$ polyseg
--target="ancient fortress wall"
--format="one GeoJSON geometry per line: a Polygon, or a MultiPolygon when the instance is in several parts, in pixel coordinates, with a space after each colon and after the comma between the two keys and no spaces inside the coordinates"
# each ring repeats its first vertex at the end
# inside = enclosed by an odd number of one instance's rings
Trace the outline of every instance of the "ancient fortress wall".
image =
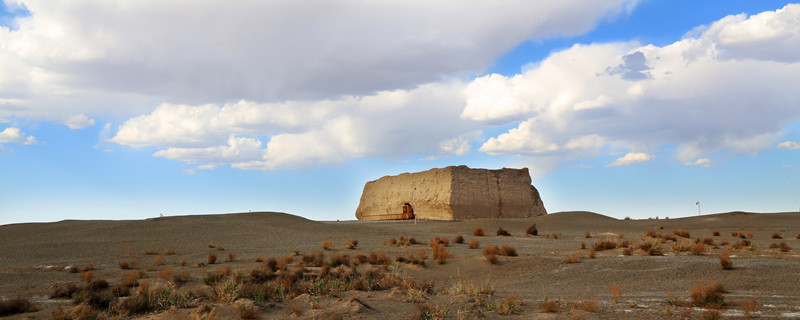
{"type": "Polygon", "coordinates": [[[531,184],[531,179],[527,168],[491,170],[485,169],[471,169],[465,166],[457,166],[431,170],[415,173],[406,173],[395,176],[387,176],[366,183],[356,215],[359,220],[375,220],[396,219],[397,215],[403,212],[403,205],[407,203],[414,205],[414,187],[416,184],[416,207],[418,219],[445,220],[483,218],[521,218],[547,214],[537,191],[531,184]]]}

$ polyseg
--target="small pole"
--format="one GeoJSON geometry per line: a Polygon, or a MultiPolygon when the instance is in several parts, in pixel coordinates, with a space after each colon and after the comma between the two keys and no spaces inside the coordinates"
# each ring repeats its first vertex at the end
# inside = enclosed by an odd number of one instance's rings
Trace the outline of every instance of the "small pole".
{"type": "Polygon", "coordinates": [[[412,210],[412,211],[414,215],[415,221],[415,226],[417,222],[417,217],[416,212],[417,208],[416,197],[416,184],[414,187],[413,198],[414,202],[414,206],[412,210]]]}

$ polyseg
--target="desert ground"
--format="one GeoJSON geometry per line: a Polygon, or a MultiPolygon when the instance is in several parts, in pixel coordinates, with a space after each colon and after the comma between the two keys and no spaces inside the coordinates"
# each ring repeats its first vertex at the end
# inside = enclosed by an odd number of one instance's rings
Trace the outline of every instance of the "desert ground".
{"type": "Polygon", "coordinates": [[[485,219],[458,221],[319,222],[283,213],[264,212],[166,217],[132,221],[68,221],[0,226],[0,312],[10,319],[92,319],[111,318],[164,319],[660,319],[800,318],[800,212],[763,214],[736,212],[675,219],[620,220],[589,212],[563,212],[526,219],[485,219]],[[496,255],[492,246],[514,248],[515,256],[506,248],[496,255]],[[477,227],[485,230],[485,236],[474,236],[477,227]],[[537,235],[525,234],[535,223],[537,235]],[[731,265],[723,268],[724,257],[729,257],[731,265]],[[500,227],[511,235],[497,236],[500,227]],[[479,242],[477,248],[468,248],[472,240],[479,242]]]}

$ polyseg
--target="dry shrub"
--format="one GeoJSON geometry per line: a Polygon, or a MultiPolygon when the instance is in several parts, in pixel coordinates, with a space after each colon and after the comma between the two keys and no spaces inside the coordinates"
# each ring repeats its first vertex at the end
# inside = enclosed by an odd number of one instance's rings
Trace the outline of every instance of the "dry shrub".
{"type": "Polygon", "coordinates": [[[123,260],[118,263],[120,269],[127,270],[125,269],[130,269],[130,266],[127,260],[123,260]]]}
{"type": "Polygon", "coordinates": [[[473,235],[476,236],[485,236],[485,232],[483,228],[479,227],[478,227],[473,231],[473,235]]]}
{"type": "Polygon", "coordinates": [[[625,248],[623,251],[623,255],[627,256],[631,256],[633,251],[631,248],[625,248]]]}
{"type": "Polygon", "coordinates": [[[287,254],[277,261],[277,268],[285,270],[289,267],[287,266],[293,262],[294,262],[294,256],[290,254],[287,254]]]}
{"type": "Polygon", "coordinates": [[[0,299],[0,317],[20,313],[32,312],[38,309],[26,298],[17,297],[9,300],[4,299],[0,299]]]}
{"type": "Polygon", "coordinates": [[[526,229],[526,235],[529,235],[534,236],[538,235],[538,231],[536,227],[536,224],[534,224],[530,226],[526,229]]]}
{"type": "Polygon", "coordinates": [[[218,246],[216,249],[219,251],[225,251],[225,248],[221,246],[218,246]]]}
{"type": "Polygon", "coordinates": [[[511,314],[516,312],[518,308],[524,304],[520,299],[513,295],[510,295],[505,298],[499,301],[498,302],[495,309],[497,314],[502,315],[506,315],[511,314]]]}
{"type": "Polygon", "coordinates": [[[690,234],[688,230],[684,229],[675,229],[677,230],[673,230],[673,234],[686,238],[690,238],[690,234]]]}
{"type": "Polygon", "coordinates": [[[772,239],[783,239],[780,233],[776,232],[773,232],[771,236],[772,239]]]}
{"type": "Polygon", "coordinates": [[[391,263],[391,259],[383,252],[371,252],[367,258],[367,262],[372,265],[388,265],[391,263]]]}
{"type": "Polygon", "coordinates": [[[208,246],[208,248],[215,248],[215,245],[212,243],[210,243],[206,246],[208,246]]]}
{"type": "Polygon", "coordinates": [[[211,254],[210,252],[207,256],[207,264],[212,264],[216,263],[217,258],[216,254],[211,254]]]}
{"type": "Polygon", "coordinates": [[[163,256],[161,255],[157,255],[154,260],[157,265],[163,265],[165,262],[165,260],[163,256]]]}
{"type": "Polygon", "coordinates": [[[391,238],[387,240],[386,243],[390,245],[396,245],[397,243],[397,239],[393,238],[391,238]]]}
{"type": "Polygon", "coordinates": [[[83,271],[88,271],[95,270],[95,264],[93,262],[89,262],[91,263],[87,263],[83,268],[83,271]]]}
{"type": "Polygon", "coordinates": [[[87,282],[90,282],[94,277],[94,275],[92,271],[90,270],[79,274],[78,276],[80,280],[87,282]]]}
{"type": "Polygon", "coordinates": [[[69,319],[80,320],[99,319],[100,315],[98,311],[96,311],[86,303],[81,303],[69,308],[62,306],[52,312],[52,319],[69,319]]]}
{"type": "Polygon", "coordinates": [[[133,258],[130,262],[130,267],[135,269],[138,264],[138,260],[134,259],[133,258]]]}
{"type": "Polygon", "coordinates": [[[500,253],[500,249],[496,246],[492,245],[488,245],[484,247],[483,254],[486,255],[492,254],[496,255],[499,255],[500,253]]]}
{"type": "Polygon", "coordinates": [[[551,300],[545,299],[544,301],[539,304],[541,308],[544,312],[553,313],[558,312],[560,308],[560,304],[558,300],[551,300]]]}
{"type": "Polygon", "coordinates": [[[172,249],[167,249],[164,251],[164,255],[175,255],[176,253],[176,251],[172,249]]]}
{"type": "Polygon", "coordinates": [[[516,252],[515,248],[507,245],[502,245],[500,249],[500,254],[504,256],[517,256],[517,252],[516,252]]]}
{"type": "Polygon", "coordinates": [[[612,284],[611,288],[610,289],[610,293],[616,304],[617,304],[622,296],[621,292],[621,288],[616,284],[612,284]]]}
{"type": "Polygon", "coordinates": [[[448,251],[446,250],[444,246],[437,244],[433,244],[435,245],[431,246],[432,254],[434,261],[438,264],[444,264],[449,255],[448,251]]]}
{"type": "Polygon", "coordinates": [[[275,258],[271,257],[269,258],[268,258],[265,264],[265,267],[274,272],[278,270],[277,261],[275,258]]]}
{"type": "Polygon", "coordinates": [[[739,232],[734,232],[736,231],[732,232],[731,231],[731,236],[734,237],[739,237],[739,232]]]}
{"type": "Polygon", "coordinates": [[[691,249],[691,253],[694,255],[700,255],[704,253],[705,251],[705,244],[703,243],[698,243],[694,245],[693,245],[691,249]]]}
{"type": "Polygon", "coordinates": [[[713,238],[710,237],[706,237],[701,239],[699,238],[695,241],[701,242],[707,245],[714,246],[715,244],[713,238]]]}
{"type": "Polygon", "coordinates": [[[689,251],[692,247],[693,246],[692,242],[688,239],[682,239],[678,242],[674,242],[672,245],[671,250],[675,252],[684,252],[689,251]]]}
{"type": "Polygon", "coordinates": [[[507,231],[505,230],[501,227],[500,226],[496,232],[496,235],[499,236],[511,236],[511,234],[507,231]]]}
{"type": "Polygon", "coordinates": [[[255,262],[263,262],[267,259],[263,256],[259,256],[254,259],[255,262]]]}
{"type": "Polygon", "coordinates": [[[747,299],[742,307],[742,311],[743,311],[747,314],[757,312],[761,309],[761,305],[759,303],[752,299],[747,299]]]}
{"type": "Polygon", "coordinates": [[[661,242],[659,239],[655,238],[645,238],[639,243],[638,248],[645,252],[648,253],[652,250],[650,249],[659,248],[655,250],[661,251],[660,250],[661,246],[661,242]]]}
{"type": "Polygon", "coordinates": [[[582,251],[584,249],[586,249],[586,244],[585,242],[581,242],[581,247],[582,251]]]}
{"type": "Polygon", "coordinates": [[[796,239],[800,239],[800,233],[799,232],[796,236],[796,239]]]}
{"type": "Polygon", "coordinates": [[[60,298],[68,299],[72,297],[73,294],[79,291],[79,287],[72,283],[67,283],[65,284],[58,284],[54,285],[54,289],[50,296],[51,299],[60,298]]]}
{"type": "Polygon", "coordinates": [[[555,233],[553,233],[552,236],[553,239],[558,239],[559,237],[559,235],[555,233]]]}
{"type": "Polygon", "coordinates": [[[618,246],[622,248],[626,248],[630,246],[630,241],[626,240],[621,240],[623,241],[620,241],[618,246]]]}
{"type": "Polygon", "coordinates": [[[578,301],[573,303],[572,306],[574,309],[578,309],[583,310],[589,312],[594,312],[596,311],[598,306],[598,302],[595,300],[590,300],[588,301],[578,301]]]}
{"type": "Polygon", "coordinates": [[[721,319],[721,315],[719,311],[717,310],[706,310],[701,313],[701,314],[700,318],[704,320],[716,320],[721,319]]]}
{"type": "Polygon", "coordinates": [[[329,265],[332,267],[336,267],[342,265],[346,266],[350,265],[350,256],[346,254],[341,254],[339,255],[333,255],[329,261],[329,265]]]}
{"type": "Polygon", "coordinates": [[[439,307],[434,306],[428,303],[424,304],[420,304],[416,305],[417,309],[417,313],[413,314],[411,318],[414,319],[444,319],[450,310],[439,307]]]}
{"type": "Polygon", "coordinates": [[[154,255],[155,253],[156,252],[152,249],[147,249],[146,251],[145,249],[145,254],[148,255],[154,255]]]}
{"type": "Polygon", "coordinates": [[[571,255],[566,257],[565,256],[564,262],[567,263],[576,263],[580,262],[580,252],[576,252],[571,255]]]}
{"type": "Polygon", "coordinates": [[[657,238],[661,237],[661,234],[657,232],[650,230],[649,229],[646,233],[647,238],[648,237],[657,238]]]}
{"type": "Polygon", "coordinates": [[[225,261],[230,262],[231,262],[235,260],[236,256],[236,253],[232,252],[229,252],[227,256],[227,260],[225,261]]]}
{"type": "Polygon", "coordinates": [[[236,309],[237,313],[241,319],[260,319],[262,314],[258,307],[253,304],[240,303],[236,305],[236,309]]]}
{"type": "Polygon", "coordinates": [[[328,250],[333,246],[333,242],[328,240],[321,242],[321,246],[323,250],[328,250]]]}
{"type": "Polygon", "coordinates": [[[454,238],[453,242],[459,244],[463,244],[464,240],[463,236],[459,235],[458,235],[454,238]]]}
{"type": "Polygon", "coordinates": [[[724,254],[719,257],[719,261],[720,265],[723,270],[729,270],[733,269],[733,266],[732,261],[729,255],[728,254],[724,254]]]}
{"type": "Polygon", "coordinates": [[[346,248],[351,250],[355,250],[359,242],[357,239],[350,239],[345,245],[346,248]]]}
{"type": "Polygon", "coordinates": [[[691,287],[689,291],[692,303],[693,306],[704,307],[709,306],[716,307],[720,307],[724,306],[724,298],[723,294],[725,291],[723,286],[717,282],[711,282],[707,284],[699,284],[691,287]]]}
{"type": "MultiPolygon", "coordinates": [[[[752,232],[748,232],[747,234],[747,238],[750,239],[751,239],[755,236],[754,235],[752,232]]],[[[740,236],[741,238],[741,235],[740,236]]]]}
{"type": "Polygon", "coordinates": [[[168,280],[173,277],[173,272],[172,268],[167,268],[169,269],[160,270],[158,273],[158,277],[165,280],[168,280]]]}
{"type": "Polygon", "coordinates": [[[497,254],[491,253],[489,254],[484,254],[484,256],[489,263],[494,265],[498,263],[498,258],[497,254]]]}
{"type": "Polygon", "coordinates": [[[468,248],[470,249],[476,249],[480,247],[479,241],[473,239],[469,241],[468,248]]]}
{"type": "Polygon", "coordinates": [[[594,243],[593,248],[596,251],[611,250],[617,248],[618,244],[617,240],[613,239],[603,239],[605,240],[598,241],[594,243]]]}
{"type": "Polygon", "coordinates": [[[586,238],[590,238],[592,237],[590,231],[585,231],[584,233],[584,237],[586,238]]]}
{"type": "Polygon", "coordinates": [[[720,245],[726,246],[729,245],[729,241],[727,240],[721,240],[720,245]]]}
{"type": "Polygon", "coordinates": [[[134,272],[130,272],[125,276],[121,278],[120,284],[126,287],[133,287],[138,285],[138,281],[141,277],[142,276],[138,273],[134,272]]]}
{"type": "Polygon", "coordinates": [[[779,248],[781,252],[789,252],[791,249],[788,244],[784,243],[786,242],[782,242],[779,244],[779,248]]]}
{"type": "Polygon", "coordinates": [[[595,259],[596,255],[596,254],[595,250],[591,249],[589,249],[588,254],[590,259],[595,259]]]}
{"type": "Polygon", "coordinates": [[[720,236],[720,231],[718,230],[714,230],[713,232],[713,236],[720,236]]]}
{"type": "Polygon", "coordinates": [[[663,242],[670,241],[678,241],[678,239],[675,235],[671,234],[662,234],[660,238],[661,238],[663,242]]]}
{"type": "Polygon", "coordinates": [[[181,285],[186,283],[192,280],[191,274],[187,271],[186,270],[173,274],[173,282],[178,285],[181,285]]]}

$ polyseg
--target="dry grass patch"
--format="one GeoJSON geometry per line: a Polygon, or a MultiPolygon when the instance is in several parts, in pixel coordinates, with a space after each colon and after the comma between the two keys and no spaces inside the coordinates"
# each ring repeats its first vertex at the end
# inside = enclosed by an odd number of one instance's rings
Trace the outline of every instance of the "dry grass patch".
{"type": "Polygon", "coordinates": [[[754,313],[760,311],[760,310],[762,306],[756,301],[752,299],[749,299],[745,301],[745,302],[742,306],[742,311],[743,311],[747,314],[754,313]]]}
{"type": "Polygon", "coordinates": [[[691,254],[696,255],[700,255],[704,253],[705,251],[705,244],[703,243],[697,243],[691,247],[691,254]]]}
{"type": "Polygon", "coordinates": [[[690,234],[688,230],[684,229],[675,229],[677,230],[673,230],[673,234],[686,238],[690,238],[690,234]]]}
{"type": "Polygon", "coordinates": [[[713,232],[713,236],[720,236],[720,231],[718,230],[714,230],[713,232]]]}
{"type": "Polygon", "coordinates": [[[771,236],[772,239],[783,239],[783,238],[780,233],[776,232],[773,232],[771,236]]]}
{"type": "Polygon", "coordinates": [[[510,295],[505,298],[497,302],[495,309],[496,313],[500,315],[507,315],[516,313],[518,308],[525,304],[522,300],[513,295],[510,295]]]}
{"type": "Polygon", "coordinates": [[[517,256],[517,252],[516,252],[515,248],[507,245],[502,245],[500,249],[500,254],[504,256],[517,256]]]}
{"type": "Polygon", "coordinates": [[[565,256],[564,262],[569,264],[574,263],[579,263],[581,258],[581,254],[580,252],[576,252],[571,255],[566,257],[565,256]]]}
{"type": "Polygon", "coordinates": [[[155,250],[151,249],[146,249],[145,252],[146,255],[154,255],[156,254],[155,250]]]}
{"type": "Polygon", "coordinates": [[[130,269],[131,267],[128,261],[126,260],[121,260],[123,261],[119,261],[118,265],[120,269],[127,270],[125,269],[130,269]]]}
{"type": "Polygon", "coordinates": [[[217,259],[217,258],[216,254],[209,253],[208,255],[207,253],[207,264],[215,264],[217,259]]]}
{"type": "Polygon", "coordinates": [[[236,258],[236,253],[233,252],[229,252],[227,256],[227,262],[233,262],[236,258]]]}
{"type": "Polygon", "coordinates": [[[599,241],[598,241],[593,244],[593,250],[598,251],[611,250],[617,248],[619,242],[615,239],[604,239],[599,241]]]}
{"type": "Polygon", "coordinates": [[[552,238],[557,240],[559,238],[559,234],[553,233],[552,236],[552,238]]]}
{"type": "Polygon", "coordinates": [[[693,286],[689,289],[692,305],[699,307],[721,307],[725,305],[724,298],[725,289],[723,285],[715,281],[707,284],[700,284],[693,286]]]}
{"type": "Polygon", "coordinates": [[[733,266],[732,261],[729,255],[728,254],[724,254],[719,257],[719,261],[720,265],[723,270],[729,270],[733,269],[733,266]]]}
{"type": "Polygon", "coordinates": [[[612,284],[611,288],[610,289],[610,293],[616,304],[617,303],[618,303],[622,296],[621,292],[621,288],[616,284],[612,284]]]}
{"type": "Polygon", "coordinates": [[[464,239],[463,236],[459,235],[458,235],[454,238],[453,242],[458,244],[462,244],[464,243],[464,239]]]}
{"type": "Polygon", "coordinates": [[[485,230],[483,228],[479,227],[478,227],[473,231],[473,235],[476,236],[485,236],[485,230]]]}
{"type": "Polygon", "coordinates": [[[584,233],[584,237],[586,238],[590,238],[592,237],[590,231],[585,231],[584,233]]]}
{"type": "Polygon", "coordinates": [[[329,250],[332,246],[333,248],[333,243],[332,241],[328,241],[326,240],[321,242],[321,246],[323,250],[329,250]]]}
{"type": "MultiPolygon", "coordinates": [[[[533,224],[526,229],[526,235],[535,236],[539,235],[538,234],[538,231],[536,227],[536,224],[533,224]]],[[[800,237],[800,234],[799,235],[800,237]]]]}
{"type": "Polygon", "coordinates": [[[0,299],[0,317],[5,316],[21,313],[33,312],[38,310],[38,308],[26,298],[17,297],[9,300],[4,299],[0,299]]]}
{"type": "Polygon", "coordinates": [[[596,251],[592,249],[589,249],[588,251],[588,255],[590,259],[595,259],[596,255],[596,251]]]}
{"type": "Polygon", "coordinates": [[[545,299],[544,301],[539,304],[540,308],[545,312],[550,313],[554,313],[559,311],[560,309],[560,302],[557,300],[551,300],[545,299]]]}
{"type": "Polygon", "coordinates": [[[345,247],[346,249],[355,250],[359,242],[357,239],[350,239],[345,245],[345,247]]]}
{"type": "Polygon", "coordinates": [[[478,249],[480,246],[479,241],[473,239],[469,241],[468,248],[470,249],[478,249]]]}
{"type": "Polygon", "coordinates": [[[160,255],[157,255],[154,260],[157,265],[163,265],[165,263],[165,259],[164,256],[160,255]]]}
{"type": "Polygon", "coordinates": [[[577,301],[573,303],[570,304],[570,308],[575,309],[583,310],[589,312],[593,312],[597,311],[598,303],[596,300],[590,300],[586,301],[577,301]]]}
{"type": "Polygon", "coordinates": [[[176,253],[176,251],[172,249],[167,249],[164,251],[164,255],[175,255],[176,253]]]}
{"type": "Polygon", "coordinates": [[[511,234],[506,230],[505,230],[501,227],[500,226],[496,232],[496,235],[499,236],[511,236],[511,234]]]}

